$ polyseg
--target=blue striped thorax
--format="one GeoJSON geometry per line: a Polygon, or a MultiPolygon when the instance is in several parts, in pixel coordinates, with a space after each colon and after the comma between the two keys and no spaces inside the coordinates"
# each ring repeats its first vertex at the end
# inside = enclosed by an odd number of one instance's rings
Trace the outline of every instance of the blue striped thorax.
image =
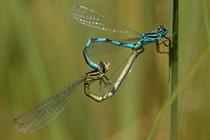
{"type": "Polygon", "coordinates": [[[103,15],[95,11],[84,6],[82,6],[76,5],[78,6],[74,6],[72,10],[72,14],[73,18],[84,25],[103,31],[107,31],[109,33],[131,34],[138,36],[139,37],[135,37],[122,41],[118,40],[114,40],[107,38],[101,37],[103,38],[90,38],[87,42],[83,51],[83,55],[86,62],[90,67],[96,70],[101,70],[106,72],[109,68],[110,63],[101,62],[99,65],[92,61],[91,57],[90,59],[87,49],[88,50],[92,48],[96,48],[97,46],[101,47],[122,47],[137,50],[139,49],[144,50],[145,45],[155,43],[156,49],[158,53],[167,53],[160,50],[160,45],[162,44],[167,47],[171,44],[167,45],[166,41],[170,42],[170,38],[166,36],[168,32],[166,28],[163,26],[158,26],[157,30],[154,32],[139,34],[141,33],[132,30],[123,26],[118,25],[113,23],[106,20],[103,15]]]}
{"type": "Polygon", "coordinates": [[[146,33],[140,34],[141,37],[140,42],[141,40],[141,45],[144,45],[149,44],[155,42],[159,40],[163,37],[168,33],[167,29],[162,26],[160,26],[157,28],[157,32],[150,33],[146,33]]]}

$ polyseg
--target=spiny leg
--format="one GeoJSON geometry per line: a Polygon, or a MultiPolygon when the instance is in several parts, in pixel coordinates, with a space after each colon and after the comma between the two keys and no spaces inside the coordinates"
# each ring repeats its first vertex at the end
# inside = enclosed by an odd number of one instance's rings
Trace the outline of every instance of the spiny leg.
{"type": "Polygon", "coordinates": [[[171,39],[167,37],[164,36],[163,38],[167,39],[162,41],[159,43],[159,45],[164,44],[165,47],[170,47],[171,45],[171,39]],[[166,42],[169,42],[167,45],[166,42]]]}
{"type": "Polygon", "coordinates": [[[112,84],[112,81],[110,80],[109,79],[105,74],[102,78],[102,80],[103,80],[105,84],[112,84]]]}
{"type": "Polygon", "coordinates": [[[165,52],[160,50],[160,45],[162,44],[166,47],[170,47],[171,45],[171,39],[165,36],[163,38],[167,39],[160,42],[158,40],[156,43],[156,49],[158,53],[160,53],[165,54],[163,53],[168,54],[169,54],[169,52],[165,52]],[[166,42],[169,42],[167,45],[166,42]]]}
{"type": "MultiPolygon", "coordinates": [[[[101,92],[101,94],[102,95],[98,96],[94,94],[90,91],[90,85],[92,82],[89,83],[87,82],[84,83],[84,87],[85,95],[86,95],[94,100],[98,102],[100,102],[108,98],[113,96],[115,94],[111,92],[113,91],[109,91],[104,94],[103,95],[102,91],[101,92]]],[[[99,81],[100,87],[101,87],[102,83],[106,85],[107,84],[112,84],[112,82],[107,78],[109,77],[104,76],[102,78],[101,76],[100,83],[99,81]]],[[[101,90],[102,90],[102,89],[99,89],[101,90]]]]}
{"type": "Polygon", "coordinates": [[[171,39],[165,36],[164,37],[165,39],[169,41],[169,42],[168,46],[164,44],[166,47],[171,47],[171,39]]]}
{"type": "MultiPolygon", "coordinates": [[[[96,73],[95,75],[95,71],[94,71],[89,73],[88,72],[87,77],[84,83],[84,89],[85,95],[98,102],[102,101],[103,99],[102,98],[102,94],[101,96],[97,96],[90,91],[90,85],[97,80],[101,80],[100,81],[99,83],[101,83],[102,79],[101,81],[102,77],[100,79],[96,73]]],[[[97,71],[96,72],[97,74],[97,71]]]]}
{"type": "Polygon", "coordinates": [[[100,72],[96,70],[92,71],[86,74],[86,76],[87,76],[85,81],[84,84],[84,89],[85,95],[89,97],[98,102],[101,101],[101,100],[102,99],[97,96],[93,94],[92,93],[90,90],[90,85],[97,80],[101,80],[101,77],[99,76],[100,74],[100,72]]]}
{"type": "Polygon", "coordinates": [[[85,95],[86,95],[92,99],[98,102],[102,101],[102,99],[103,101],[102,96],[97,96],[91,93],[89,88],[89,84],[88,83],[84,83],[84,87],[85,95]]]}
{"type": "Polygon", "coordinates": [[[99,102],[103,99],[93,94],[92,93],[90,90],[90,85],[97,80],[99,79],[95,79],[91,77],[89,77],[85,80],[84,85],[84,89],[85,95],[89,97],[98,102],[99,102]]]}
{"type": "Polygon", "coordinates": [[[168,46],[165,42],[169,40],[165,40],[161,42],[157,41],[156,42],[156,51],[161,54],[168,54],[168,52],[162,51],[161,52],[160,46],[161,44],[165,44],[163,45],[167,47],[168,46]]]}
{"type": "Polygon", "coordinates": [[[164,40],[158,43],[159,45],[159,46],[163,44],[165,47],[170,47],[168,46],[170,45],[165,43],[170,41],[167,40],[164,40]]]}
{"type": "MultiPolygon", "coordinates": [[[[86,95],[92,99],[98,102],[100,102],[104,100],[103,97],[102,93],[100,96],[98,96],[96,95],[91,92],[89,86],[91,85],[87,83],[84,83],[84,87],[85,95],[86,95]]],[[[100,81],[101,83],[101,80],[100,81]]]]}

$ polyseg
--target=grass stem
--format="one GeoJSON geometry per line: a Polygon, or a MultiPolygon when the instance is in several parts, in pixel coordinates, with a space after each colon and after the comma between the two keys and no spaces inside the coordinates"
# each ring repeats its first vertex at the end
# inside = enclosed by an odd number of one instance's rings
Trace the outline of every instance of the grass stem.
{"type": "MultiPolygon", "coordinates": [[[[173,96],[172,95],[177,86],[178,80],[178,0],[172,0],[172,11],[173,9],[172,14],[172,34],[174,35],[172,38],[172,44],[169,50],[170,54],[169,55],[169,96],[173,96]]],[[[178,118],[178,98],[171,104],[170,119],[170,123],[169,121],[170,127],[170,139],[173,140],[177,140],[177,136],[178,118]]]]}

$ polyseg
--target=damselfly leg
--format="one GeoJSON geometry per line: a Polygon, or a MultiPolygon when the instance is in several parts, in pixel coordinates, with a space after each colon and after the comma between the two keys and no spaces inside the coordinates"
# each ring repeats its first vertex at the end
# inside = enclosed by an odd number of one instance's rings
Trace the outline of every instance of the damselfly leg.
{"type": "Polygon", "coordinates": [[[107,98],[108,98],[108,93],[103,89],[109,88],[107,89],[112,89],[113,87],[112,81],[110,80],[109,79],[103,72],[101,73],[100,71],[96,71],[96,73],[95,72],[87,73],[87,77],[84,83],[84,89],[85,95],[86,95],[96,101],[99,102],[107,98]],[[93,84],[96,80],[99,80],[99,93],[100,91],[99,95],[96,94],[92,92],[92,90],[90,89],[93,84]],[[96,76],[94,75],[96,74],[96,76]]]}
{"type": "Polygon", "coordinates": [[[159,41],[161,40],[156,41],[156,50],[158,53],[165,54],[169,54],[168,51],[161,51],[160,46],[161,45],[163,44],[165,47],[170,47],[171,45],[171,39],[165,36],[162,37],[166,40],[159,41]]]}

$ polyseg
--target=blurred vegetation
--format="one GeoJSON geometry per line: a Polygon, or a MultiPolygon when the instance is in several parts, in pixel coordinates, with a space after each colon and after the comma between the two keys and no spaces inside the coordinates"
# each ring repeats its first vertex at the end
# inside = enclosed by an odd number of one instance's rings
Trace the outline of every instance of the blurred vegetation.
{"type": "MultiPolygon", "coordinates": [[[[86,72],[90,70],[83,60],[82,50],[86,41],[89,37],[112,37],[108,34],[100,34],[92,29],[84,27],[71,19],[69,11],[70,7],[76,4],[85,5],[102,13],[113,21],[129,27],[140,32],[146,32],[154,30],[159,25],[171,26],[171,5],[170,1],[164,0],[154,1],[156,0],[118,0],[114,1],[110,0],[102,1],[91,0],[87,1],[53,0],[33,0],[29,1],[17,0],[0,0],[0,7],[0,111],[0,135],[2,140],[38,140],[50,139],[53,140],[110,140],[140,140],[145,138],[151,130],[155,121],[159,122],[153,139],[158,140],[169,140],[169,107],[173,100],[170,100],[168,93],[168,56],[158,54],[152,45],[148,46],[145,51],[137,60],[132,70],[115,97],[101,103],[97,103],[86,97],[83,93],[82,87],[78,93],[73,96],[71,102],[61,114],[47,126],[32,134],[28,135],[22,135],[15,131],[12,124],[13,118],[35,105],[39,103],[60,89],[86,72]],[[160,120],[157,116],[161,110],[162,114],[159,114],[160,120]],[[165,103],[169,103],[163,109],[165,103]]],[[[178,88],[175,92],[179,99],[178,106],[178,140],[206,140],[210,138],[210,125],[208,120],[210,117],[209,103],[210,99],[210,90],[209,85],[210,73],[209,56],[210,48],[210,12],[209,8],[210,2],[207,0],[195,1],[197,0],[190,0],[186,1],[180,1],[179,22],[179,79],[178,88]]],[[[121,52],[113,57],[120,61],[124,56],[121,52]]]]}

